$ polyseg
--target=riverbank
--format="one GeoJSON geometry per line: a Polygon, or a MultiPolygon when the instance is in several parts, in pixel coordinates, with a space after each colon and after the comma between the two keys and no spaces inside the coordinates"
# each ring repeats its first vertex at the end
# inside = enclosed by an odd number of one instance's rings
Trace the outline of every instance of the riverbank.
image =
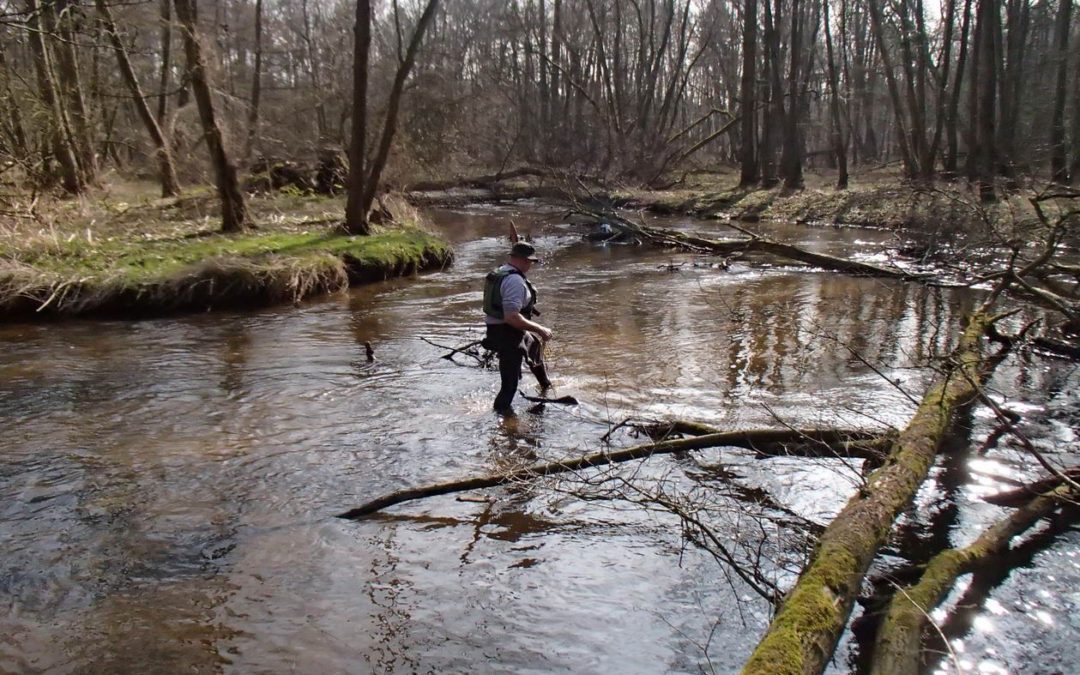
{"type": "Polygon", "coordinates": [[[89,200],[59,203],[0,226],[0,320],[23,320],[48,317],[89,316],[130,317],[297,302],[308,297],[343,290],[349,286],[443,267],[453,260],[449,244],[424,230],[417,213],[403,204],[394,209],[394,221],[366,237],[345,236],[333,230],[343,211],[341,200],[282,193],[249,199],[257,228],[238,235],[219,234],[215,200],[209,191],[194,190],[175,200],[148,199],[129,186],[89,200]]]}
{"type": "Polygon", "coordinates": [[[688,173],[663,189],[622,188],[584,183],[538,173],[480,184],[466,179],[453,188],[449,181],[438,189],[415,190],[407,195],[411,203],[419,205],[456,205],[468,202],[492,202],[535,199],[579,200],[587,204],[599,201],[607,206],[646,211],[662,215],[684,215],[696,218],[765,223],[775,221],[870,227],[931,234],[936,236],[978,232],[990,225],[998,229],[1032,224],[1035,214],[1028,200],[1037,187],[1019,188],[997,202],[983,205],[964,181],[921,185],[906,181],[893,169],[866,170],[853,174],[848,189],[836,190],[836,172],[822,171],[807,172],[805,189],[787,192],[782,186],[739,188],[739,173],[733,169],[717,171],[688,173]]]}

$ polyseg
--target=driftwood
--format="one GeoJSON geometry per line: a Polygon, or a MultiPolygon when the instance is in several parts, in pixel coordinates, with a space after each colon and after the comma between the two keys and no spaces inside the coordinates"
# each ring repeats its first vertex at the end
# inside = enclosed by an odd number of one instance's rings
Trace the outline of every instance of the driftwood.
{"type": "Polygon", "coordinates": [[[639,239],[656,245],[728,256],[738,253],[761,253],[822,268],[859,276],[893,278],[906,280],[921,279],[926,276],[890,269],[808,251],[799,247],[774,241],[734,225],[729,225],[747,235],[746,239],[716,240],[703,238],[676,231],[635,223],[611,211],[600,211],[579,207],[576,212],[590,217],[599,222],[609,223],[613,227],[631,234],[639,239]]]}
{"type": "Polygon", "coordinates": [[[1051,491],[1028,499],[1023,506],[982,533],[975,542],[963,548],[942,551],[931,559],[918,583],[897,593],[890,604],[886,617],[878,633],[871,670],[872,675],[917,675],[924,669],[922,643],[923,634],[929,626],[929,614],[946,596],[957,578],[994,554],[1007,549],[1012,538],[1026,531],[1042,518],[1052,513],[1072,491],[1071,486],[1062,485],[1051,491]]]}
{"type": "Polygon", "coordinates": [[[755,445],[799,437],[812,439],[821,437],[832,438],[844,433],[833,430],[780,430],[766,429],[715,433],[636,446],[615,452],[598,452],[576,458],[529,466],[512,471],[406,489],[380,497],[338,515],[341,519],[357,519],[393,505],[423,498],[522,482],[546,476],[646,458],[654,456],[704,448],[725,446],[751,448],[755,445]]]}
{"type": "Polygon", "coordinates": [[[885,464],[868,476],[866,484],[854,495],[821,535],[813,555],[744,668],[744,673],[772,675],[818,673],[824,670],[843,631],[863,579],[879,548],[886,540],[897,516],[906,508],[929,473],[939,445],[958,410],[975,399],[984,376],[981,337],[992,319],[981,312],[973,316],[942,371],[924,396],[912,419],[894,440],[885,464]]]}

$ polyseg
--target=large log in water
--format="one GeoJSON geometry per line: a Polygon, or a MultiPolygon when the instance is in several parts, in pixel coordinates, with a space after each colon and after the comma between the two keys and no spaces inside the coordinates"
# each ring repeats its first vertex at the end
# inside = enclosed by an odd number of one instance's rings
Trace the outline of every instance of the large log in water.
{"type": "Polygon", "coordinates": [[[831,657],[848,618],[869,565],[888,536],[895,519],[910,502],[930,471],[939,444],[950,426],[955,412],[976,397],[984,375],[981,337],[992,320],[980,312],[971,319],[945,367],[924,396],[912,419],[896,438],[884,465],[869,476],[867,484],[854,495],[821,535],[815,551],[742,672],[765,675],[821,673],[831,657]]]}

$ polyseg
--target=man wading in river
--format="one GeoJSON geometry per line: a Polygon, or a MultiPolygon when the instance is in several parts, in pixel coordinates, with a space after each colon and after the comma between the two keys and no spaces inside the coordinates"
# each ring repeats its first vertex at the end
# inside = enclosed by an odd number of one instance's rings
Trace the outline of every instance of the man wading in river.
{"type": "Polygon", "coordinates": [[[542,388],[551,387],[543,360],[543,345],[553,336],[550,329],[530,319],[540,313],[535,309],[536,290],[525,276],[537,260],[533,246],[523,241],[512,245],[507,263],[488,274],[485,281],[483,306],[487,332],[482,346],[498,353],[501,387],[494,401],[494,410],[501,414],[514,414],[511,404],[520,380],[522,361],[526,362],[542,388]]]}

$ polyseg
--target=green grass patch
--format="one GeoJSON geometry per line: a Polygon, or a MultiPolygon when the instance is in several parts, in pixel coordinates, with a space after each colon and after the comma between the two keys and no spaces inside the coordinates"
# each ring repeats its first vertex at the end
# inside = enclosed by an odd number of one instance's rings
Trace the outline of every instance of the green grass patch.
{"type": "Polygon", "coordinates": [[[78,216],[69,204],[41,227],[0,232],[0,320],[41,316],[102,314],[132,316],[223,307],[252,306],[295,301],[312,295],[339,291],[350,285],[442,267],[452,261],[452,251],[444,241],[419,227],[415,213],[401,214],[408,224],[388,226],[366,237],[344,236],[333,229],[333,218],[320,216],[334,206],[326,200],[309,200],[299,209],[278,199],[261,203],[259,229],[237,235],[224,235],[206,228],[217,225],[200,218],[170,220],[169,213],[176,203],[164,202],[136,206],[107,204],[114,217],[102,220],[99,202],[94,214],[78,216]],[[157,218],[135,219],[132,212],[157,218]]]}

